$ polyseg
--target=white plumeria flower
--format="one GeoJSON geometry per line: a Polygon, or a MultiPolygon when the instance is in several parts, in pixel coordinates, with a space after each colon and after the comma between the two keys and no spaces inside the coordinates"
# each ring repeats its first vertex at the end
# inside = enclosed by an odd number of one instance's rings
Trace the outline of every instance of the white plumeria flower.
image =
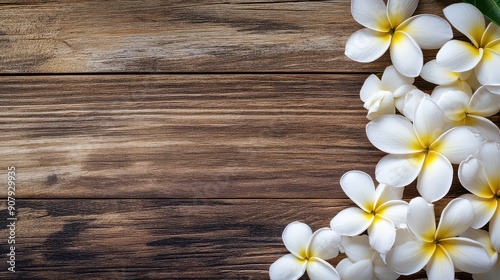
{"type": "Polygon", "coordinates": [[[500,96],[489,91],[486,86],[482,86],[471,96],[465,92],[459,91],[453,91],[441,92],[437,95],[435,91],[431,96],[448,117],[449,118],[456,122],[457,125],[463,125],[473,127],[480,131],[487,140],[500,141],[500,130],[496,124],[486,118],[495,114],[500,111],[499,103],[500,105],[500,96]]]}
{"type": "Polygon", "coordinates": [[[445,87],[449,90],[459,90],[472,93],[473,91],[477,89],[480,85],[476,78],[476,77],[472,70],[467,71],[463,72],[454,72],[447,69],[443,67],[438,66],[436,60],[431,60],[424,65],[420,74],[423,79],[429,82],[440,86],[439,88],[445,87]]]}
{"type": "Polygon", "coordinates": [[[415,77],[419,75],[423,65],[423,58],[422,49],[438,49],[453,37],[451,26],[443,19],[434,15],[419,15],[410,17],[414,12],[418,4],[418,0],[387,0],[387,7],[382,0],[351,0],[351,12],[354,19],[366,28],[353,33],[347,41],[345,53],[350,59],[360,62],[372,62],[380,57],[390,48],[391,60],[398,72],[409,77],[415,77]]]}
{"type": "Polygon", "coordinates": [[[330,225],[332,230],[342,235],[351,236],[359,235],[368,229],[370,245],[380,253],[386,253],[394,244],[396,227],[406,223],[407,202],[401,200],[403,193],[403,188],[393,188],[380,184],[376,190],[372,178],[367,174],[360,171],[349,171],[342,176],[340,183],[342,188],[347,195],[359,208],[355,207],[351,207],[343,210],[336,215],[331,221],[330,225]]]}
{"type": "Polygon", "coordinates": [[[364,107],[368,110],[367,118],[371,120],[379,116],[386,114],[395,114],[395,110],[396,104],[402,104],[407,93],[417,88],[412,85],[415,79],[401,75],[393,66],[388,66],[384,71],[381,80],[374,74],[370,75],[365,81],[360,91],[360,99],[365,102],[364,107]]]}
{"type": "Polygon", "coordinates": [[[479,134],[475,129],[465,126],[455,127],[448,130],[450,124],[444,113],[435,102],[428,98],[423,98],[416,108],[413,123],[405,117],[394,115],[384,115],[368,123],[366,129],[367,137],[374,146],[389,154],[382,158],[376,166],[376,179],[381,183],[395,187],[400,187],[408,185],[418,177],[417,188],[421,196],[430,202],[436,201],[444,197],[451,187],[453,176],[453,169],[451,163],[457,164],[476,151],[481,143],[479,134]]]}
{"type": "Polygon", "coordinates": [[[363,279],[372,280],[392,280],[397,279],[400,275],[389,268],[385,263],[380,254],[369,245],[368,235],[360,235],[362,236],[346,237],[342,237],[342,245],[348,258],[346,258],[339,262],[336,268],[340,275],[342,280],[359,280],[363,279]]]}
{"type": "Polygon", "coordinates": [[[448,279],[454,279],[455,269],[470,273],[482,273],[487,271],[492,265],[488,251],[478,242],[465,237],[456,237],[465,232],[470,226],[474,217],[472,206],[467,200],[458,198],[451,201],[443,211],[437,229],[435,220],[434,207],[422,198],[418,197],[410,200],[408,214],[408,227],[414,238],[409,237],[405,230],[398,230],[398,237],[394,246],[388,253],[385,259],[388,266],[395,271],[404,275],[409,275],[417,272],[426,267],[428,278],[437,280],[448,279]]]}
{"type": "Polygon", "coordinates": [[[500,273],[500,260],[498,256],[499,254],[493,247],[491,243],[489,233],[486,231],[478,229],[469,229],[464,233],[460,236],[468,238],[477,241],[485,247],[489,254],[491,261],[494,265],[491,269],[484,273],[476,274],[472,275],[474,280],[498,280],[500,273]]]}
{"type": "Polygon", "coordinates": [[[275,280],[286,280],[299,279],[306,271],[311,280],[315,280],[340,279],[339,274],[332,265],[325,261],[337,256],[339,252],[339,246],[341,242],[341,236],[328,228],[323,228],[318,230],[313,234],[311,228],[306,224],[299,222],[292,222],[287,226],[283,232],[282,237],[284,244],[291,254],[288,254],[280,258],[272,264],[269,270],[270,279],[275,280]]]}
{"type": "Polygon", "coordinates": [[[484,16],[477,8],[470,4],[466,3],[457,3],[446,7],[443,11],[445,16],[448,20],[458,31],[467,36],[471,43],[458,40],[452,40],[446,43],[439,51],[436,58],[438,65],[454,72],[464,72],[473,69],[476,75],[478,80],[481,84],[500,83],[500,77],[498,74],[500,71],[500,28],[495,23],[491,23],[486,27],[484,16]]]}
{"type": "Polygon", "coordinates": [[[473,228],[480,228],[490,221],[489,228],[492,243],[496,251],[500,251],[500,143],[490,142],[486,142],[481,146],[476,154],[469,157],[460,164],[458,173],[461,184],[472,193],[461,196],[468,200],[473,206],[475,216],[472,225],[473,228]]]}

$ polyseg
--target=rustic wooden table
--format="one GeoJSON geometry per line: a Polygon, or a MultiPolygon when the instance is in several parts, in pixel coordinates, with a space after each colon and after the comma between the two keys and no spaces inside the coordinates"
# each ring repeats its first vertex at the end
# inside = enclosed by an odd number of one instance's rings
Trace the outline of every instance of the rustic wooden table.
{"type": "MultiPolygon", "coordinates": [[[[316,229],[327,226],[335,213],[352,204],[340,189],[339,178],[346,170],[359,169],[373,175],[375,164],[384,155],[368,142],[364,130],[367,120],[359,96],[361,85],[370,73],[381,73],[390,62],[387,55],[372,64],[358,64],[343,56],[345,41],[351,33],[361,28],[350,16],[350,0],[312,1],[250,1],[142,0],[100,1],[96,0],[36,1],[9,0],[0,3],[0,143],[2,184],[0,220],[7,222],[7,167],[16,167],[16,274],[7,271],[8,230],[4,225],[1,230],[2,279],[162,279],[183,278],[266,279],[271,262],[287,252],[281,241],[281,232],[287,224],[296,220],[304,221],[316,229]]],[[[417,13],[442,14],[441,9],[457,0],[421,0],[417,13]]],[[[449,197],[455,197],[464,192],[455,182],[449,197]]],[[[417,195],[411,185],[405,192],[406,199],[417,195]]],[[[426,51],[426,60],[431,59],[437,52],[426,51]]],[[[420,87],[431,89],[430,85],[418,80],[420,87]]]]}

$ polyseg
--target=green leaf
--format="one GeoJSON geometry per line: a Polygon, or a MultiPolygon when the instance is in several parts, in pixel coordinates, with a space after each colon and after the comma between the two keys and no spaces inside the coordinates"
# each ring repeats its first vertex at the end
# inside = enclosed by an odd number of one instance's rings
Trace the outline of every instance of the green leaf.
{"type": "Polygon", "coordinates": [[[479,9],[485,16],[493,22],[500,26],[500,0],[464,0],[462,1],[467,2],[473,5],[479,9]]]}

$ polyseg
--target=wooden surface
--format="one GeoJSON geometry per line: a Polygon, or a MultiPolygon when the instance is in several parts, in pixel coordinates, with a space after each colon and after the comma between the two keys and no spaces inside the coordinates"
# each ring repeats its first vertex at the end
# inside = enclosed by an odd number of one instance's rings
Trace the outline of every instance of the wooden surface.
{"type": "MultiPolygon", "coordinates": [[[[280,237],[285,225],[296,220],[306,222],[316,229],[327,226],[337,212],[352,204],[342,192],[338,182],[343,173],[354,168],[373,174],[376,162],[385,154],[371,146],[365,135],[366,113],[359,98],[359,90],[369,73],[381,73],[389,63],[388,55],[371,64],[360,64],[348,60],[343,54],[346,38],[361,27],[350,16],[350,1],[3,1],[0,6],[0,144],[3,209],[7,207],[7,166],[16,166],[18,219],[16,230],[16,274],[9,273],[3,258],[0,274],[1,279],[201,279],[267,279],[269,265],[286,251],[280,237]]],[[[456,1],[422,0],[417,13],[442,14],[440,9],[456,1]]],[[[465,192],[455,181],[450,198],[465,192]]],[[[413,184],[404,191],[407,199],[417,195],[413,184]]],[[[9,249],[5,240],[0,252],[4,259],[9,249]]],[[[0,219],[7,221],[7,211],[0,210],[0,219]]],[[[8,230],[2,225],[0,236],[8,236],[8,230]]],[[[417,84],[428,90],[432,87],[419,80],[417,84]]],[[[436,51],[426,51],[426,58],[432,58],[436,51]]],[[[498,114],[492,119],[499,125],[500,118],[498,114]]]]}

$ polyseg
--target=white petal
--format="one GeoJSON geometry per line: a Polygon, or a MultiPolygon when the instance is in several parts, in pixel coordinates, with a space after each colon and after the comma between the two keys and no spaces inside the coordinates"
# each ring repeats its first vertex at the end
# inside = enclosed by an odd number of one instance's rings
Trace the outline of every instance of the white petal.
{"type": "Polygon", "coordinates": [[[496,262],[498,255],[498,254],[492,246],[490,238],[489,232],[485,231],[486,230],[476,229],[470,228],[459,237],[463,237],[466,238],[479,242],[487,251],[489,256],[492,261],[492,262],[496,262]]]}
{"type": "Polygon", "coordinates": [[[415,112],[414,121],[414,127],[418,138],[421,144],[425,147],[429,147],[442,133],[446,131],[448,123],[447,124],[448,120],[444,113],[432,99],[428,98],[423,98],[418,105],[415,112]]]}
{"type": "MultiPolygon", "coordinates": [[[[403,196],[404,188],[398,187],[392,187],[382,184],[378,184],[380,185],[376,188],[375,195],[376,199],[375,208],[378,208],[383,204],[392,200],[398,200],[397,202],[401,202],[400,199],[401,200],[403,196]]],[[[379,211],[381,210],[376,210],[379,211]]]]}
{"type": "Polygon", "coordinates": [[[453,263],[450,257],[444,249],[438,244],[435,251],[426,268],[427,272],[428,279],[454,279],[455,273],[453,263]]]}
{"type": "Polygon", "coordinates": [[[492,265],[490,257],[486,249],[479,243],[475,241],[471,240],[467,238],[455,237],[457,238],[450,238],[445,240],[441,240],[440,243],[446,251],[451,258],[454,266],[458,269],[465,272],[470,273],[479,273],[486,272],[492,265]]]}
{"type": "MultiPolygon", "coordinates": [[[[405,98],[403,105],[402,110],[400,110],[404,115],[407,118],[411,121],[414,121],[415,117],[416,108],[417,108],[421,100],[425,98],[425,97],[430,98],[429,94],[425,93],[419,89],[415,89],[408,93],[405,98]]],[[[398,109],[402,108],[396,103],[398,107],[398,109]]]]}
{"type": "MultiPolygon", "coordinates": [[[[398,246],[408,242],[422,241],[419,237],[415,236],[410,230],[407,226],[406,228],[400,228],[396,230],[396,238],[394,246],[398,246]]],[[[381,257],[384,257],[384,255],[381,255],[381,257]]]]}
{"type": "Polygon", "coordinates": [[[380,91],[382,90],[382,84],[378,77],[376,75],[372,74],[365,80],[365,81],[360,91],[360,99],[365,102],[372,96],[376,94],[380,91]]]}
{"type": "Polygon", "coordinates": [[[480,42],[482,36],[485,29],[485,22],[483,14],[475,7],[473,5],[465,3],[458,3],[450,5],[443,10],[445,16],[452,25],[460,32],[468,37],[477,47],[480,42]]]}
{"type": "Polygon", "coordinates": [[[403,1],[399,0],[388,0],[387,5],[387,14],[392,26],[396,27],[411,16],[415,11],[418,5],[419,0],[407,0],[403,1]]]}
{"type": "Polygon", "coordinates": [[[402,86],[406,85],[410,85],[414,83],[414,78],[404,76],[399,73],[393,65],[386,67],[383,74],[381,81],[386,89],[392,92],[394,92],[399,88],[402,86]]]}
{"type": "Polygon", "coordinates": [[[499,257],[497,261],[495,264],[488,272],[480,274],[477,274],[473,275],[473,279],[476,280],[498,280],[498,275],[500,275],[500,259],[499,257]]]}
{"type": "Polygon", "coordinates": [[[367,235],[363,235],[359,236],[345,237],[342,240],[342,245],[345,249],[345,253],[348,257],[348,258],[354,262],[356,262],[367,259],[371,258],[373,253],[370,247],[369,240],[367,235]]]}
{"type": "Polygon", "coordinates": [[[423,79],[434,84],[443,85],[447,85],[457,81],[459,76],[454,72],[450,71],[445,68],[438,66],[436,60],[431,60],[424,65],[420,74],[423,79]]]}
{"type": "Polygon", "coordinates": [[[474,219],[474,211],[471,204],[468,200],[460,198],[454,199],[444,208],[440,218],[440,221],[436,233],[436,239],[440,239],[454,237],[459,235],[466,231],[471,225],[474,219]]]}
{"type": "Polygon", "coordinates": [[[373,271],[375,279],[386,280],[393,280],[397,279],[400,275],[389,268],[385,263],[381,257],[380,254],[377,254],[372,261],[373,263],[373,271]]]}
{"type": "Polygon", "coordinates": [[[394,201],[389,201],[385,203],[376,209],[376,213],[382,216],[392,222],[398,229],[402,224],[406,224],[407,222],[408,203],[404,201],[400,200],[392,200],[394,201]]]}
{"type": "Polygon", "coordinates": [[[340,179],[340,184],[343,190],[351,200],[357,204],[360,208],[367,212],[371,212],[374,208],[375,200],[375,187],[372,178],[366,173],[361,171],[354,170],[346,172],[340,179]]]}
{"type": "Polygon", "coordinates": [[[437,49],[443,46],[447,42],[453,38],[453,33],[451,27],[446,20],[434,15],[429,15],[418,15],[411,18],[404,22],[397,30],[404,31],[413,38],[422,49],[437,49]],[[432,33],[428,31],[432,29],[432,33]]]}
{"type": "Polygon", "coordinates": [[[399,155],[389,154],[382,158],[377,164],[375,172],[377,181],[384,184],[396,187],[402,187],[406,186],[415,180],[420,172],[424,162],[425,156],[425,152],[408,155],[399,155]]]}
{"type": "Polygon", "coordinates": [[[324,260],[328,260],[333,258],[337,256],[339,252],[339,246],[341,243],[341,236],[329,228],[323,228],[316,231],[311,238],[310,242],[308,246],[308,257],[316,257],[320,258],[324,260]]]}
{"type": "Polygon", "coordinates": [[[489,48],[485,48],[483,57],[475,69],[475,72],[478,80],[482,85],[489,84],[500,84],[500,75],[498,75],[500,68],[500,53],[493,50],[489,48]]]}
{"type": "Polygon", "coordinates": [[[400,87],[393,93],[393,95],[395,99],[395,105],[399,112],[403,112],[403,111],[405,104],[405,100],[408,94],[410,94],[415,91],[417,91],[421,92],[416,86],[412,85],[404,85],[400,87]]]}
{"type": "Polygon", "coordinates": [[[275,280],[286,280],[299,279],[304,273],[306,269],[306,261],[297,258],[291,254],[287,254],[276,261],[270,266],[269,273],[270,279],[275,280]]]}
{"type": "Polygon", "coordinates": [[[391,35],[388,33],[383,33],[375,31],[370,30],[365,28],[355,32],[351,35],[347,41],[346,45],[345,54],[351,59],[358,62],[370,62],[374,61],[380,57],[386,52],[390,45],[391,41],[391,35]]]}
{"type": "Polygon", "coordinates": [[[490,120],[484,117],[476,116],[470,114],[466,117],[464,125],[469,126],[477,130],[486,141],[493,141],[500,142],[500,128],[494,123],[490,120]]]}
{"type": "Polygon", "coordinates": [[[415,234],[419,238],[425,241],[430,242],[434,242],[434,236],[436,228],[434,210],[434,206],[426,201],[422,197],[418,197],[411,200],[409,204],[407,220],[408,220],[408,227],[414,235],[415,234]]]}
{"type": "Polygon", "coordinates": [[[343,210],[336,215],[330,222],[331,229],[341,235],[345,235],[350,236],[358,235],[365,231],[373,221],[374,217],[372,214],[367,213],[362,210],[358,208],[351,207],[343,210]]]}
{"type": "Polygon", "coordinates": [[[456,82],[448,85],[438,86],[434,88],[431,95],[431,99],[435,101],[438,101],[444,93],[451,91],[460,91],[464,92],[471,97],[473,93],[471,87],[466,84],[468,83],[456,81],[458,82],[456,82]]]}
{"type": "Polygon", "coordinates": [[[491,187],[497,187],[492,190],[500,193],[500,143],[491,142],[487,142],[482,145],[479,149],[477,156],[478,159],[484,164],[484,168],[488,182],[491,187]]]}
{"type": "Polygon", "coordinates": [[[468,200],[471,204],[473,208],[474,212],[474,220],[470,227],[477,229],[482,227],[488,223],[494,214],[497,207],[497,203],[496,199],[481,198],[471,194],[465,194],[459,197],[468,200]]]}
{"type": "Polygon", "coordinates": [[[499,103],[500,105],[500,95],[495,94],[489,91],[487,86],[481,86],[474,94],[470,100],[470,105],[469,114],[476,115],[485,117],[492,116],[500,111],[499,103]]]}
{"type": "Polygon", "coordinates": [[[492,22],[490,22],[487,27],[485,31],[482,36],[481,41],[481,45],[483,46],[487,46],[488,44],[489,43],[500,38],[500,27],[496,24],[492,22]]]}
{"type": "Polygon", "coordinates": [[[336,269],[339,274],[341,278],[345,280],[345,274],[349,271],[350,267],[354,264],[349,258],[344,258],[337,264],[336,269]]]}
{"type": "Polygon", "coordinates": [[[398,154],[408,154],[423,151],[424,148],[419,145],[418,139],[413,128],[413,126],[409,120],[401,116],[391,115],[385,115],[374,120],[367,124],[366,129],[367,137],[374,146],[387,153],[398,154]]]}
{"type": "Polygon", "coordinates": [[[485,47],[485,48],[489,49],[498,53],[500,53],[500,37],[497,37],[496,39],[488,43],[485,47]]]}
{"type": "Polygon", "coordinates": [[[463,126],[461,127],[456,127],[451,129],[446,132],[440,137],[431,145],[430,149],[439,153],[445,156],[452,164],[457,164],[466,159],[470,155],[477,151],[481,143],[480,139],[482,138],[478,131],[472,128],[463,126]]]}
{"type": "Polygon", "coordinates": [[[398,72],[405,76],[410,77],[418,77],[423,66],[423,54],[421,49],[414,39],[409,35],[402,31],[396,31],[393,36],[390,46],[390,54],[391,60],[398,72]]]}
{"type": "Polygon", "coordinates": [[[353,17],[357,22],[366,27],[374,30],[388,32],[391,27],[387,17],[386,8],[385,3],[381,0],[364,1],[362,0],[351,0],[351,13],[353,17]]]}
{"type": "MultiPolygon", "coordinates": [[[[478,89],[481,85],[479,81],[478,82],[477,77],[474,70],[471,70],[472,74],[464,83],[465,84],[469,85],[470,89],[473,89],[469,92],[473,93],[472,92],[478,89]]],[[[463,88],[462,90],[464,91],[463,88]]]]}
{"type": "Polygon", "coordinates": [[[306,249],[310,239],[313,234],[311,228],[307,224],[296,221],[289,224],[284,230],[282,234],[282,238],[286,248],[294,255],[299,258],[306,258],[306,249]]]}
{"type": "Polygon", "coordinates": [[[417,181],[417,189],[420,195],[429,202],[434,202],[444,197],[448,192],[451,186],[453,178],[453,167],[447,158],[440,154],[430,151],[427,155],[417,181]]]}
{"type": "Polygon", "coordinates": [[[381,91],[375,95],[370,98],[365,102],[364,107],[369,110],[367,117],[370,121],[380,116],[390,114],[395,114],[394,99],[392,93],[388,91],[381,91]]]}
{"type": "Polygon", "coordinates": [[[495,213],[490,221],[489,225],[489,229],[491,240],[492,245],[494,249],[498,252],[500,252],[500,207],[497,206],[495,213]]]}
{"type": "Polygon", "coordinates": [[[374,220],[372,224],[368,229],[369,240],[371,247],[377,251],[382,254],[386,254],[392,247],[394,243],[396,234],[396,229],[393,223],[381,216],[377,215],[374,220]]]}
{"type": "Polygon", "coordinates": [[[485,85],[486,88],[491,92],[495,94],[500,95],[500,84],[496,84],[496,85],[491,84],[489,85],[485,85]]]}
{"type": "Polygon", "coordinates": [[[461,162],[459,167],[458,174],[459,179],[464,188],[477,196],[484,198],[492,198],[494,195],[489,185],[484,168],[484,164],[474,156],[470,156],[465,160],[461,162]]]}
{"type": "Polygon", "coordinates": [[[457,40],[452,40],[444,44],[442,48],[437,53],[436,59],[438,66],[443,67],[451,71],[458,72],[462,72],[470,70],[474,68],[479,62],[483,56],[483,48],[479,49],[466,42],[461,41],[457,40]]]}
{"type": "Polygon", "coordinates": [[[340,276],[333,266],[327,262],[319,258],[312,258],[308,261],[307,266],[307,273],[309,277],[309,279],[314,280],[340,280],[340,276]]]}
{"type": "Polygon", "coordinates": [[[438,106],[443,110],[447,117],[455,121],[459,121],[465,118],[467,113],[469,109],[469,104],[470,98],[468,94],[464,92],[460,91],[449,91],[442,94],[440,98],[437,101],[438,106]]]}
{"type": "Polygon", "coordinates": [[[369,259],[353,263],[346,271],[342,276],[342,280],[353,280],[368,279],[372,279],[373,277],[373,267],[371,262],[369,259]]]}
{"type": "Polygon", "coordinates": [[[408,275],[413,274],[421,270],[429,261],[434,251],[436,244],[420,241],[410,241],[393,247],[386,256],[386,262],[389,267],[396,272],[403,275],[408,275]]]}

